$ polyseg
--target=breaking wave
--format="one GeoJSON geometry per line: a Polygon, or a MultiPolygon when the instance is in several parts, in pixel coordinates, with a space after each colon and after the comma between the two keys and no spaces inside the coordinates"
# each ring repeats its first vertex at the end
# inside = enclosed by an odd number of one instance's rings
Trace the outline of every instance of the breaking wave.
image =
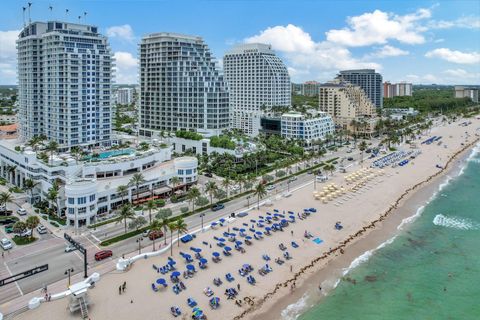
{"type": "Polygon", "coordinates": [[[480,229],[480,224],[477,223],[469,219],[458,217],[452,216],[454,217],[448,217],[441,214],[439,214],[435,216],[433,220],[433,224],[438,226],[460,230],[476,230],[480,229]]]}

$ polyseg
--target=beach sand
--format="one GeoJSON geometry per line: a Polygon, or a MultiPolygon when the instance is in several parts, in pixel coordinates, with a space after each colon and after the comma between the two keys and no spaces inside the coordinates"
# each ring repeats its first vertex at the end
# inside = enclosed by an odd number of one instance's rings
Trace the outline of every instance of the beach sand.
{"type": "MultiPolygon", "coordinates": [[[[369,242],[354,248],[359,239],[368,239],[372,230],[380,228],[388,223],[386,218],[399,208],[421,188],[438,180],[447,170],[437,168],[436,164],[443,166],[454,164],[458,159],[450,160],[454,155],[459,156],[461,152],[470,149],[478,138],[480,121],[476,119],[468,119],[474,123],[466,127],[459,125],[462,121],[434,128],[425,136],[418,140],[417,146],[423,153],[404,167],[385,168],[385,174],[375,178],[357,193],[340,205],[336,205],[337,199],[324,204],[312,197],[314,186],[313,182],[293,192],[291,198],[273,197],[273,206],[251,211],[247,217],[238,219],[233,224],[199,234],[192,243],[175,245],[173,258],[177,261],[177,270],[185,270],[184,260],[178,255],[179,251],[191,253],[190,246],[202,248],[202,253],[209,261],[209,268],[198,271],[193,278],[182,280],[188,289],[175,296],[170,286],[159,292],[152,292],[151,285],[157,278],[169,278],[153,271],[152,264],[159,266],[166,264],[168,254],[136,262],[128,272],[111,272],[103,276],[95,288],[89,291],[90,302],[89,313],[90,319],[173,319],[169,312],[170,305],[178,305],[187,319],[191,316],[186,301],[188,297],[193,297],[210,319],[279,319],[282,309],[300,298],[307,285],[319,286],[318,272],[322,272],[328,280],[330,275],[337,274],[341,263],[335,264],[339,260],[350,261],[364,252],[369,242]],[[223,257],[222,262],[216,264],[211,261],[211,252],[222,250],[215,245],[214,236],[221,237],[227,228],[242,227],[252,219],[274,209],[299,212],[314,206],[318,211],[304,220],[298,220],[281,232],[273,233],[262,240],[252,240],[252,246],[243,246],[247,251],[243,254],[234,250],[231,257],[223,257]],[[246,280],[238,274],[238,270],[246,262],[255,268],[253,275],[257,281],[255,286],[249,285],[246,280]],[[235,300],[227,300],[224,294],[225,288],[236,287],[239,283],[241,287],[237,298],[244,301],[242,308],[234,304],[235,300]],[[202,292],[208,285],[220,299],[220,308],[212,311],[208,304],[209,299],[202,292]],[[293,258],[280,266],[272,260],[283,255],[277,245],[284,242],[293,258]],[[266,264],[261,257],[266,252],[273,259],[268,263],[274,270],[265,276],[258,275],[257,269],[266,264]],[[420,142],[433,135],[442,136],[442,144],[421,145],[420,142]],[[305,229],[324,241],[320,245],[302,237],[305,229]],[[125,280],[127,284],[126,294],[118,295],[118,288],[125,280]],[[213,286],[213,277],[220,277],[224,283],[219,287],[213,286]],[[228,283],[224,275],[229,272],[235,277],[235,281],[228,283]],[[334,227],[336,221],[341,221],[344,228],[338,232],[334,227]],[[253,306],[249,306],[243,299],[249,296],[254,302],[253,306]],[[292,240],[297,242],[300,247],[295,249],[290,246],[292,240]],[[213,248],[203,245],[203,241],[211,243],[213,248]],[[294,282],[297,289],[292,291],[291,286],[294,282]],[[334,258],[344,255],[340,260],[334,258]],[[466,130],[470,136],[466,137],[466,130]]],[[[38,309],[27,311],[14,319],[77,319],[79,314],[72,315],[67,309],[68,299],[43,303],[38,309]]],[[[347,186],[343,174],[335,173],[328,183],[347,186]]],[[[357,165],[349,168],[347,174],[361,168],[357,165]]],[[[371,161],[365,160],[363,167],[370,167],[371,161]]],[[[317,182],[317,191],[325,185],[317,182]]],[[[402,220],[397,217],[396,225],[402,220]]]]}

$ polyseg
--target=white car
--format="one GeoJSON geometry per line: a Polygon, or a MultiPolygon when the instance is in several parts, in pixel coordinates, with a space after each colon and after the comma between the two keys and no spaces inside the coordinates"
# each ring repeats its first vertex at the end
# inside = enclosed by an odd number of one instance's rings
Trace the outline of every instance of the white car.
{"type": "Polygon", "coordinates": [[[143,237],[148,237],[150,232],[150,229],[146,229],[148,230],[145,230],[142,234],[143,237]]]}
{"type": "Polygon", "coordinates": [[[22,208],[21,208],[17,210],[17,214],[21,216],[23,216],[27,214],[27,213],[26,209],[22,208]]]}
{"type": "Polygon", "coordinates": [[[69,246],[68,244],[64,251],[68,253],[69,252],[77,250],[73,245],[69,244],[69,246]]]}
{"type": "Polygon", "coordinates": [[[43,225],[39,225],[36,229],[39,234],[46,234],[48,230],[43,225]]]}
{"type": "Polygon", "coordinates": [[[277,187],[274,185],[268,185],[266,188],[266,190],[270,191],[275,189],[277,187]]]}
{"type": "Polygon", "coordinates": [[[28,237],[32,236],[32,230],[30,229],[28,229],[19,234],[20,237],[28,237]]]}
{"type": "Polygon", "coordinates": [[[4,250],[8,250],[12,248],[13,246],[11,241],[6,238],[2,238],[4,239],[0,240],[0,245],[3,249],[4,250]]]}

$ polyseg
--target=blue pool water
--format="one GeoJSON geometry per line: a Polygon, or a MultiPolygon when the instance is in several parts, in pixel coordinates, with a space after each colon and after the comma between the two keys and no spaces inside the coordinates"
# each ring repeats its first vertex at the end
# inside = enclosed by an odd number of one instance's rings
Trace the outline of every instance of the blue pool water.
{"type": "Polygon", "coordinates": [[[85,157],[84,160],[89,160],[93,159],[104,160],[113,157],[125,155],[130,155],[136,152],[135,151],[134,149],[122,149],[120,150],[112,150],[99,153],[98,157],[96,158],[94,158],[90,155],[85,157]]]}

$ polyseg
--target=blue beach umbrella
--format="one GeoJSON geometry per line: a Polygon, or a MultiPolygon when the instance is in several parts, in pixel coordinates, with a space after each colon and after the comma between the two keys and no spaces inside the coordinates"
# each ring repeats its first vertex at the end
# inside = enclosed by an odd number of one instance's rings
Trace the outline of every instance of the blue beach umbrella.
{"type": "Polygon", "coordinates": [[[223,238],[219,238],[218,241],[223,242],[227,241],[223,238]]]}
{"type": "Polygon", "coordinates": [[[203,258],[202,258],[199,260],[201,264],[206,264],[208,262],[207,259],[203,258]]]}
{"type": "Polygon", "coordinates": [[[181,273],[177,271],[173,271],[175,272],[172,272],[171,276],[172,278],[177,277],[178,277],[182,274],[181,273]]]}
{"type": "Polygon", "coordinates": [[[160,285],[162,285],[166,284],[166,280],[162,278],[160,278],[156,280],[156,283],[160,285]]]}
{"type": "Polygon", "coordinates": [[[263,235],[263,232],[259,231],[254,232],[258,235],[263,235]]]}
{"type": "Polygon", "coordinates": [[[215,257],[219,257],[220,255],[221,254],[217,252],[213,252],[212,255],[215,257]]]}
{"type": "Polygon", "coordinates": [[[227,246],[225,246],[224,249],[226,251],[230,251],[233,249],[231,247],[227,246]]]}
{"type": "Polygon", "coordinates": [[[191,270],[191,271],[195,270],[195,267],[191,264],[187,264],[186,266],[187,270],[191,270]]]}
{"type": "Polygon", "coordinates": [[[244,243],[241,241],[236,241],[236,243],[235,241],[236,245],[241,245],[244,243]]]}
{"type": "Polygon", "coordinates": [[[177,263],[173,260],[169,260],[168,263],[168,264],[172,266],[176,264],[177,263]]]}
{"type": "Polygon", "coordinates": [[[250,240],[253,238],[250,236],[246,236],[245,239],[250,240]]]}

